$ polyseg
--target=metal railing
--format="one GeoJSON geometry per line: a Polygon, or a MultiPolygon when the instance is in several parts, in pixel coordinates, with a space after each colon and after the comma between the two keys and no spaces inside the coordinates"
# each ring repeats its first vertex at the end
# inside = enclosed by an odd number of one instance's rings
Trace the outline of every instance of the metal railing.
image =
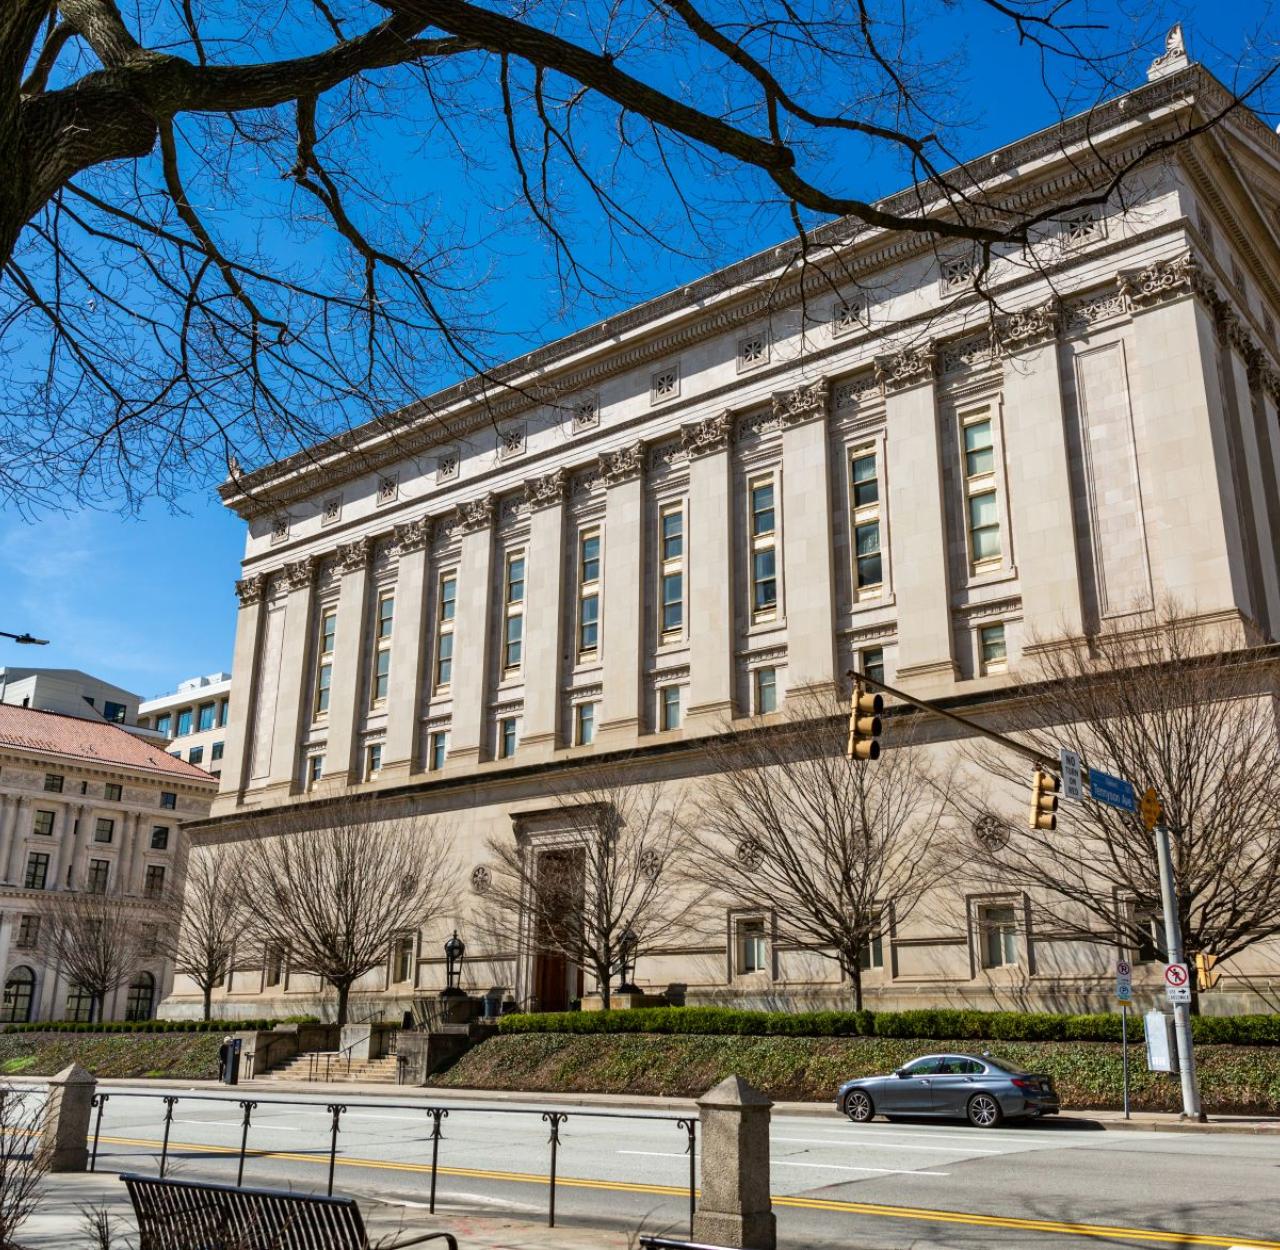
{"type": "MultiPolygon", "coordinates": [[[[308,1052],[308,1080],[314,1081],[333,1082],[335,1069],[350,1077],[354,1048],[367,1043],[369,1039],[358,1039],[342,1049],[331,1051],[308,1052]],[[322,1077],[320,1074],[321,1068],[320,1060],[324,1060],[322,1077]]],[[[382,1057],[393,1058],[397,1055],[399,1029],[393,1029],[382,1032],[385,1049],[382,1057]]]]}
{"type": "MultiPolygon", "coordinates": [[[[535,1107],[503,1107],[447,1106],[379,1100],[371,1102],[336,1102],[323,1104],[330,1116],[328,1158],[327,1193],[332,1196],[342,1116],[350,1109],[398,1109],[419,1111],[431,1117],[431,1150],[429,1212],[435,1212],[441,1142],[446,1140],[441,1123],[452,1114],[537,1116],[549,1126],[548,1207],[548,1227],[555,1227],[557,1170],[561,1126],[570,1119],[607,1119],[672,1123],[685,1134],[688,1163],[688,1195],[691,1236],[696,1207],[697,1185],[697,1116],[576,1109],[572,1111],[535,1107]]],[[[119,1094],[120,1098],[161,1100],[164,1104],[163,1132],[158,1175],[164,1178],[168,1162],[170,1133],[175,1107],[180,1102],[236,1103],[242,1112],[236,1186],[243,1186],[246,1159],[251,1155],[267,1159],[277,1152],[269,1149],[249,1151],[248,1142],[253,1112],[260,1107],[281,1106],[319,1108],[322,1104],[300,1099],[250,1099],[204,1094],[163,1094],[131,1091],[119,1094]]],[[[104,1092],[93,1095],[92,1105],[96,1110],[88,1171],[96,1171],[103,1113],[113,1094],[104,1092]]]]}

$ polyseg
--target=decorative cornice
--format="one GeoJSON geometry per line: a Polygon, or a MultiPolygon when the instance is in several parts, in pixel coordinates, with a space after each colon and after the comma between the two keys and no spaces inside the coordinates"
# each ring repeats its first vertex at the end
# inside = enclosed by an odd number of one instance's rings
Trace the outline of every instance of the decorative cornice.
{"type": "Polygon", "coordinates": [[[878,356],[875,360],[876,372],[886,394],[893,394],[933,380],[935,373],[936,356],[931,343],[916,347],[909,347],[889,355],[878,356]]]}
{"type": "Polygon", "coordinates": [[[1197,259],[1189,252],[1177,257],[1159,260],[1141,270],[1123,271],[1116,276],[1121,292],[1127,299],[1131,310],[1137,312],[1189,295],[1195,295],[1210,303],[1216,303],[1218,298],[1215,284],[1197,259]]]}
{"type": "Polygon", "coordinates": [[[997,337],[1003,352],[1010,354],[1036,347],[1055,341],[1061,329],[1062,319],[1060,302],[1055,298],[1036,306],[1017,311],[1000,318],[997,323],[997,337]]]}
{"type": "Polygon", "coordinates": [[[602,454],[598,460],[599,472],[607,486],[620,484],[638,478],[643,472],[645,456],[644,443],[636,442],[630,446],[602,454]]]}
{"type": "Polygon", "coordinates": [[[457,513],[460,526],[464,533],[477,532],[491,525],[494,519],[496,510],[496,495],[490,492],[480,498],[462,503],[458,507],[457,513]]]}
{"type": "Polygon", "coordinates": [[[284,572],[287,584],[291,591],[310,588],[313,584],[318,567],[318,562],[314,556],[308,556],[285,565],[284,572]]]}
{"type": "Polygon", "coordinates": [[[693,424],[681,426],[680,433],[683,448],[690,457],[702,456],[727,449],[732,439],[734,421],[732,412],[725,410],[720,413],[706,418],[693,424]]]}
{"type": "Polygon", "coordinates": [[[367,568],[373,556],[374,542],[372,537],[367,535],[348,543],[340,545],[337,549],[337,559],[340,570],[344,573],[358,572],[367,568]]]}
{"type": "Polygon", "coordinates": [[[259,603],[265,597],[270,580],[266,574],[260,573],[247,578],[235,581],[235,590],[241,606],[244,607],[259,603]]]}
{"type": "Polygon", "coordinates": [[[784,428],[805,423],[816,418],[826,418],[828,403],[828,382],[824,376],[811,383],[786,391],[774,392],[772,398],[773,412],[784,428]]]}
{"type": "Polygon", "coordinates": [[[394,526],[392,534],[392,547],[395,553],[400,556],[424,549],[431,543],[434,530],[434,519],[427,515],[416,520],[394,526]]]}
{"type": "Polygon", "coordinates": [[[561,467],[546,475],[528,480],[526,484],[527,501],[532,509],[540,509],[562,504],[567,500],[569,489],[569,476],[566,468],[561,467]]]}

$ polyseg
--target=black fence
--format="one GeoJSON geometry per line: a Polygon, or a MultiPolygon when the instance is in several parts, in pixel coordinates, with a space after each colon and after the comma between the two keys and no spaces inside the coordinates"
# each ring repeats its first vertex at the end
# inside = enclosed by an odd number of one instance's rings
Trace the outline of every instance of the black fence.
{"type": "MultiPolygon", "coordinates": [[[[431,1150],[429,1210],[435,1212],[441,1143],[446,1141],[442,1121],[460,1114],[536,1116],[549,1126],[548,1203],[548,1226],[555,1227],[557,1168],[561,1126],[569,1119],[588,1118],[671,1123],[684,1133],[688,1160],[688,1194],[691,1235],[696,1203],[697,1163],[697,1117],[580,1109],[570,1111],[532,1107],[504,1107],[444,1106],[381,1100],[369,1102],[346,1101],[323,1104],[330,1116],[327,1191],[332,1196],[342,1117],[350,1109],[394,1109],[418,1111],[431,1118],[431,1150]]],[[[251,1099],[207,1094],[165,1094],[128,1091],[119,1093],[122,1099],[163,1101],[164,1106],[159,1175],[164,1178],[168,1162],[170,1134],[175,1108],[179,1102],[237,1104],[242,1111],[236,1185],[243,1186],[246,1162],[251,1155],[270,1157],[275,1151],[254,1152],[248,1147],[253,1113],[259,1106],[289,1106],[315,1109],[322,1104],[300,1099],[274,1098],[251,1099]]],[[[89,1170],[95,1172],[104,1108],[113,1095],[104,1091],[93,1095],[94,1118],[89,1170]]]]}

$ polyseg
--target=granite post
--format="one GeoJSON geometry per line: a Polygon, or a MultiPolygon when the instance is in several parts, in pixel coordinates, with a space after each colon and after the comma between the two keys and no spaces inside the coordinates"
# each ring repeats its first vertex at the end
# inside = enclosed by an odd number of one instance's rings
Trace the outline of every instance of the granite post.
{"type": "Polygon", "coordinates": [[[48,1081],[48,1096],[41,1148],[47,1157],[49,1170],[55,1172],[86,1171],[88,1159],[87,1139],[89,1132],[96,1079],[77,1064],[73,1063],[48,1081]]]}
{"type": "Polygon", "coordinates": [[[701,1195],[693,1226],[694,1241],[747,1250],[776,1250],[776,1229],[770,1195],[769,1133],[771,1100],[737,1076],[730,1076],[698,1099],[701,1131],[701,1195]]]}

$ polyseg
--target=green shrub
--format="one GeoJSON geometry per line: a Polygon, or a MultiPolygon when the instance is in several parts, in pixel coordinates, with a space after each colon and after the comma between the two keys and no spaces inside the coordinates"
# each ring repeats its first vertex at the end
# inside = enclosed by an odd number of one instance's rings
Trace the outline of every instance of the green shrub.
{"type": "MultiPolygon", "coordinates": [[[[956,1009],[927,1009],[898,1012],[770,1012],[708,1007],[646,1008],[600,1012],[571,1012],[505,1016],[499,1026],[503,1033],[603,1034],[644,1033],[666,1035],[856,1037],[906,1038],[938,1041],[1119,1042],[1122,1030],[1119,1014],[1076,1015],[1045,1013],[991,1012],[956,1009]]],[[[1193,1020],[1193,1036],[1198,1043],[1280,1046],[1280,1015],[1225,1017],[1198,1017],[1193,1020]]],[[[1141,1037],[1141,1022],[1136,1016],[1129,1023],[1132,1037],[1141,1037]]]]}
{"type": "Polygon", "coordinates": [[[114,1034],[187,1033],[224,1033],[238,1031],[268,1031],[278,1023],[317,1023],[315,1016],[294,1016],[282,1021],[269,1019],[225,1020],[202,1021],[180,1020],[112,1021],[93,1023],[70,1021],[53,1021],[18,1023],[0,1025],[0,1033],[91,1033],[114,1034]]]}

